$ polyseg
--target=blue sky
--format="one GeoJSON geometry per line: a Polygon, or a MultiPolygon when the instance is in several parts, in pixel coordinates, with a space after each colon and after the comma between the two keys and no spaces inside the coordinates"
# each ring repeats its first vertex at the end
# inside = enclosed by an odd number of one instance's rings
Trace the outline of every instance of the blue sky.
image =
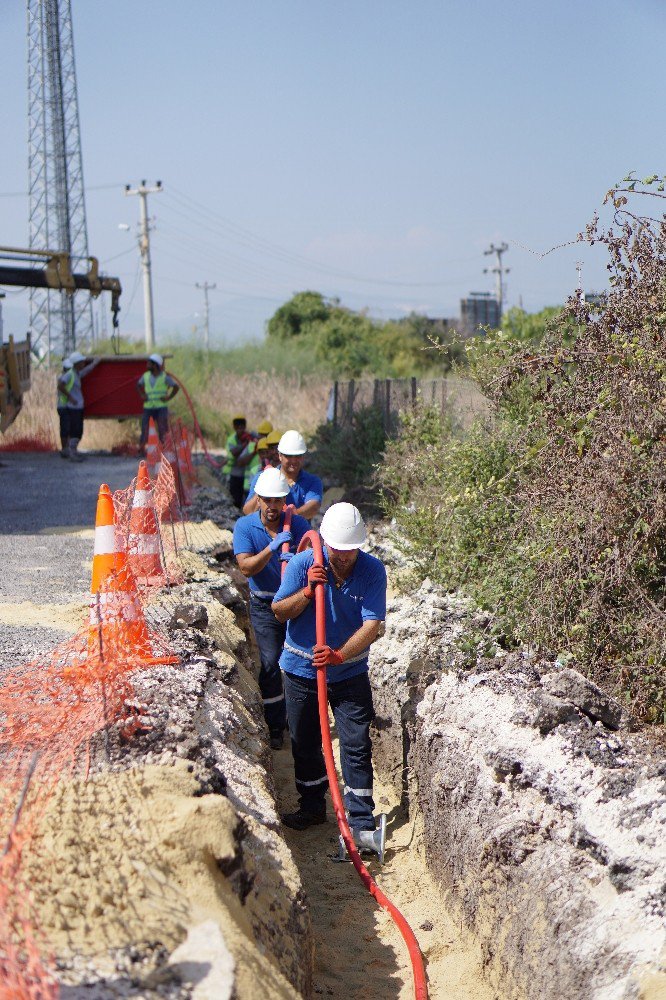
{"type": "MultiPolygon", "coordinates": [[[[141,334],[144,318],[134,231],[139,199],[123,197],[123,184],[162,179],[165,193],[152,197],[154,289],[158,338],[192,335],[204,302],[195,282],[217,282],[210,302],[213,341],[231,345],[262,334],[266,318],[295,291],[311,287],[380,318],[416,311],[455,316],[461,295],[493,287],[483,250],[493,241],[508,241],[508,302],[532,311],[563,301],[576,284],[575,261],[583,260],[584,287],[597,290],[605,284],[605,258],[598,248],[570,246],[540,258],[538,253],[576,238],[611,184],[630,170],[664,173],[664,132],[661,113],[666,13],[659,0],[560,0],[548,5],[518,0],[404,0],[258,0],[143,3],[72,0],[90,249],[124,283],[122,332],[141,334]]],[[[27,163],[25,3],[1,0],[1,56],[0,243],[21,246],[27,242],[27,197],[27,163]]],[[[6,298],[5,327],[20,334],[27,323],[27,294],[6,298]]]]}

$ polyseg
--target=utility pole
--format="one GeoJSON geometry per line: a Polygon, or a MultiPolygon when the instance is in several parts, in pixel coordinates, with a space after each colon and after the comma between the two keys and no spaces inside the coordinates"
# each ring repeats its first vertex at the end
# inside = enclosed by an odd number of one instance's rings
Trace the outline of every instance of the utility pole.
{"type": "Polygon", "coordinates": [[[209,283],[205,281],[202,283],[196,283],[196,287],[204,291],[205,306],[204,307],[204,348],[207,355],[209,353],[210,345],[209,311],[209,299],[208,294],[209,290],[216,289],[216,283],[209,283]]]}
{"type": "Polygon", "coordinates": [[[504,289],[503,276],[509,273],[510,269],[502,266],[502,256],[509,248],[507,243],[503,242],[498,246],[492,244],[484,253],[484,255],[496,255],[497,259],[497,266],[492,268],[484,268],[484,273],[491,273],[496,275],[496,297],[498,302],[499,318],[500,324],[503,310],[504,289]]]}
{"type": "Polygon", "coordinates": [[[147,351],[152,352],[155,346],[150,246],[150,225],[147,207],[147,195],[153,193],[158,193],[163,190],[162,182],[158,180],[155,187],[148,187],[145,180],[141,180],[141,185],[133,190],[128,183],[125,187],[125,195],[138,195],[140,199],[140,222],[139,245],[143,274],[144,298],[145,333],[145,343],[147,351]]]}

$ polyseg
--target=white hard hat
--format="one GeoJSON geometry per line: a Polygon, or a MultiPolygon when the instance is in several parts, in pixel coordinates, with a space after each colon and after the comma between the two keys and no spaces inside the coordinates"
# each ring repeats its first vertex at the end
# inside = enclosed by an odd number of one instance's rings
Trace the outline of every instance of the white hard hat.
{"type": "Polygon", "coordinates": [[[163,364],[163,358],[159,353],[154,353],[149,356],[149,361],[154,363],[161,367],[163,364]]]}
{"type": "Polygon", "coordinates": [[[255,494],[260,497],[272,498],[275,497],[286,497],[290,490],[289,484],[286,478],[280,469],[269,467],[264,470],[259,476],[255,485],[255,494]]]}
{"type": "Polygon", "coordinates": [[[70,369],[73,367],[73,363],[70,357],[67,357],[63,359],[62,363],[62,367],[65,369],[70,369]]]}
{"type": "Polygon", "coordinates": [[[84,355],[77,351],[74,351],[69,357],[69,359],[72,363],[72,365],[85,361],[86,359],[84,355]]]}
{"type": "Polygon", "coordinates": [[[339,502],[332,505],[323,516],[320,528],[320,533],[327,545],[339,550],[350,550],[358,548],[367,540],[366,528],[360,513],[356,507],[346,502],[339,502]]]}
{"type": "Polygon", "coordinates": [[[301,455],[306,453],[307,447],[305,440],[298,430],[287,430],[282,436],[278,444],[278,450],[281,454],[288,455],[301,455]]]}

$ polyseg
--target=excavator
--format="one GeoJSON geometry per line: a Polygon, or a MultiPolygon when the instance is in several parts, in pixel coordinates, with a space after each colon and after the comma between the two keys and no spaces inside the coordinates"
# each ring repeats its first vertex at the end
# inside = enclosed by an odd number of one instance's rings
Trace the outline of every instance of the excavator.
{"type": "MultiPolygon", "coordinates": [[[[122,289],[119,278],[100,275],[98,259],[94,257],[88,257],[89,267],[87,273],[72,272],[70,256],[67,252],[0,247],[0,286],[12,286],[49,289],[73,294],[78,290],[87,290],[95,299],[104,291],[111,292],[111,308],[114,328],[118,327],[119,300],[122,289]]],[[[29,334],[25,341],[15,342],[11,335],[5,344],[0,321],[0,432],[4,432],[12,423],[20,411],[24,394],[30,387],[31,365],[31,347],[29,334]]]]}

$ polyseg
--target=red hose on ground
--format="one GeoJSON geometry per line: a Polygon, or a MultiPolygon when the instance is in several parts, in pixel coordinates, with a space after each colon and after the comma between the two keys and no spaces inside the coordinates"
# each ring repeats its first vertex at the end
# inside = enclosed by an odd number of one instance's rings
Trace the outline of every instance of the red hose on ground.
{"type": "MultiPolygon", "coordinates": [[[[415,1000],[428,1000],[427,983],[422,955],[414,933],[402,914],[381,890],[363,863],[356,847],[347,819],[339,787],[335,762],[333,754],[329,724],[326,667],[317,670],[318,705],[323,749],[330,792],[340,832],[351,860],[366,888],[379,904],[390,913],[407,946],[412,964],[415,1000]]],[[[323,585],[317,585],[315,591],[316,639],[318,645],[326,645],[325,594],[323,585]]],[[[309,546],[313,548],[315,564],[324,565],[321,540],[317,531],[311,530],[304,535],[298,547],[299,552],[309,546]]]]}

